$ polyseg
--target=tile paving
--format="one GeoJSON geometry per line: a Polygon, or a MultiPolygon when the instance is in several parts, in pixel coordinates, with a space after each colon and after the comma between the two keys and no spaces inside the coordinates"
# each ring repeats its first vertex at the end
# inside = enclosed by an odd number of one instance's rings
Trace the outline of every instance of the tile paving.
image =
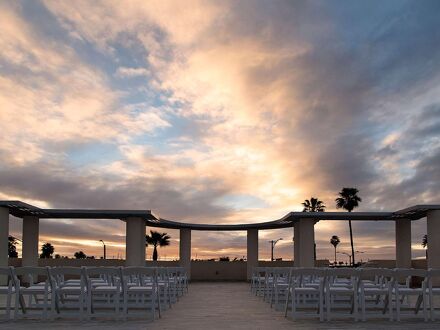
{"type": "Polygon", "coordinates": [[[400,322],[389,322],[385,320],[370,320],[366,322],[357,322],[346,320],[333,321],[328,323],[321,323],[317,320],[312,319],[293,321],[288,318],[284,318],[283,313],[274,311],[269,305],[250,293],[248,284],[241,282],[198,282],[190,284],[190,291],[168,310],[164,311],[161,319],[153,321],[146,319],[137,319],[125,321],[101,320],[82,322],[75,320],[38,321],[34,320],[22,320],[15,322],[0,322],[0,329],[26,330],[34,328],[39,330],[66,329],[179,329],[324,329],[440,329],[440,321],[426,323],[421,320],[407,320],[400,322]]]}

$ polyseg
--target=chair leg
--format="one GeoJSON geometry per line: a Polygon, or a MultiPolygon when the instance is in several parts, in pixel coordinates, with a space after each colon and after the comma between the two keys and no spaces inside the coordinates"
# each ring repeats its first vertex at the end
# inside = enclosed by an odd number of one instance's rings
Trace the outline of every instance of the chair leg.
{"type": "Polygon", "coordinates": [[[6,319],[9,320],[10,320],[11,316],[10,313],[11,315],[11,304],[12,296],[11,292],[8,292],[7,296],[6,307],[6,319]]]}
{"type": "Polygon", "coordinates": [[[323,292],[320,292],[319,297],[319,314],[320,322],[323,322],[324,320],[324,299],[322,293],[323,292]]]}

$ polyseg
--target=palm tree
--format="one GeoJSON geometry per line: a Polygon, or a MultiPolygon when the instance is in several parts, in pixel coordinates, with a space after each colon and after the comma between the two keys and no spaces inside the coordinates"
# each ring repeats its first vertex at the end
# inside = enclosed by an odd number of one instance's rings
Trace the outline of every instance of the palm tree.
{"type": "MultiPolygon", "coordinates": [[[[342,208],[350,212],[359,205],[362,200],[357,194],[359,191],[355,188],[346,188],[344,187],[341,192],[338,193],[340,197],[336,198],[336,205],[337,209],[342,208]]],[[[350,241],[352,253],[352,259],[353,267],[355,264],[355,259],[353,239],[352,228],[351,220],[349,220],[350,241]]]]}
{"type": "Polygon", "coordinates": [[[146,245],[153,245],[154,248],[153,253],[153,261],[157,261],[158,257],[157,246],[163,247],[166,246],[170,245],[170,240],[168,239],[172,238],[166,233],[160,233],[156,231],[150,231],[150,235],[146,235],[146,245]]]}
{"type": "Polygon", "coordinates": [[[16,258],[18,257],[18,253],[16,250],[17,239],[16,238],[12,236],[8,236],[8,257],[11,258],[16,258]]]}
{"type": "Polygon", "coordinates": [[[54,248],[52,244],[50,243],[46,243],[42,245],[41,250],[40,258],[52,258],[52,256],[54,252],[54,248]]]}
{"type": "Polygon", "coordinates": [[[303,212],[324,212],[326,207],[322,201],[318,200],[318,198],[311,197],[311,199],[309,200],[305,200],[302,204],[304,207],[303,212]]]}
{"type": "Polygon", "coordinates": [[[427,254],[428,241],[428,237],[427,234],[425,234],[422,239],[422,244],[421,242],[422,247],[426,249],[425,252],[425,256],[427,260],[428,255],[427,257],[428,252],[427,254]]]}
{"type": "Polygon", "coordinates": [[[337,235],[333,235],[330,240],[330,242],[334,247],[335,251],[334,255],[335,259],[335,266],[337,262],[336,257],[337,253],[336,252],[337,246],[340,242],[340,240],[338,236],[337,235]]]}
{"type": "Polygon", "coordinates": [[[87,256],[86,255],[83,251],[79,251],[74,253],[74,257],[77,259],[86,259],[87,256]]]}

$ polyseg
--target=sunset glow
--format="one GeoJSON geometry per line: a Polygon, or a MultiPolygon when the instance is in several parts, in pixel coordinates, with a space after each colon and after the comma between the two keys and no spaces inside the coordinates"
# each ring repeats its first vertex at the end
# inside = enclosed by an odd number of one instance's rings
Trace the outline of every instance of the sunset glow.
{"type": "MultiPolygon", "coordinates": [[[[302,202],[314,195],[324,202],[328,211],[336,210],[335,198],[342,187],[357,187],[363,200],[357,211],[395,211],[411,205],[437,203],[440,199],[440,43],[438,12],[440,1],[425,1],[423,6],[415,6],[413,1],[344,1],[339,7],[328,1],[72,1],[0,1],[0,200],[19,200],[45,208],[147,209],[166,219],[197,223],[251,223],[278,219],[291,211],[302,211],[302,202]]],[[[79,249],[98,258],[103,254],[100,239],[106,241],[108,257],[125,257],[125,224],[117,220],[40,220],[40,245],[50,241],[58,254],[70,256],[79,249]]],[[[356,222],[353,226],[356,249],[361,259],[394,259],[394,222],[356,222]]],[[[225,256],[241,258],[246,255],[246,232],[192,232],[192,258],[206,258],[225,256]]],[[[332,258],[333,248],[329,241],[332,234],[340,237],[339,251],[349,251],[350,243],[346,221],[322,221],[315,226],[318,259],[332,258]]],[[[260,231],[260,259],[270,258],[270,239],[284,238],[276,247],[276,258],[293,259],[293,229],[260,231]]],[[[420,244],[427,227],[424,219],[412,228],[413,258],[426,255],[420,244]]],[[[166,230],[171,237],[171,246],[159,249],[160,258],[178,258],[179,230],[166,230]]],[[[11,220],[11,234],[21,239],[21,219],[11,220]]]]}

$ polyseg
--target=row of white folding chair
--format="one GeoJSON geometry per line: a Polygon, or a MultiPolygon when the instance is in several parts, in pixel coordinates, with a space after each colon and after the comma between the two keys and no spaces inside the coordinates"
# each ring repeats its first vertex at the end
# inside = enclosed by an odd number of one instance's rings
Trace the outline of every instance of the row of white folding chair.
{"type": "MultiPolygon", "coordinates": [[[[427,320],[427,297],[431,291],[431,296],[436,294],[434,290],[429,291],[426,284],[429,277],[427,272],[423,270],[407,269],[390,270],[386,269],[320,269],[313,268],[309,269],[292,269],[290,276],[289,297],[285,307],[286,315],[289,302],[292,304],[292,318],[296,316],[296,305],[302,301],[313,302],[322,320],[323,303],[325,303],[327,319],[331,319],[333,314],[332,309],[344,307],[348,311],[347,315],[358,320],[358,303],[361,307],[362,319],[366,320],[366,308],[378,309],[382,312],[373,314],[374,318],[383,315],[393,320],[393,301],[396,312],[396,319],[400,321],[402,304],[404,298],[410,295],[415,295],[419,298],[413,309],[416,314],[422,305],[423,310],[423,319],[427,320]],[[413,288],[409,287],[408,277],[420,277],[424,278],[420,288],[413,288]],[[305,283],[304,279],[315,275],[320,274],[318,285],[322,292],[316,292],[317,282],[308,280],[305,283]],[[401,279],[405,280],[405,285],[398,284],[401,279]],[[326,299],[321,300],[322,293],[326,299]]],[[[431,320],[433,318],[434,305],[431,301],[431,320]]]]}
{"type": "MultiPolygon", "coordinates": [[[[43,310],[41,316],[45,318],[60,314],[61,310],[72,309],[77,312],[69,315],[78,315],[81,319],[86,309],[88,318],[97,315],[96,310],[102,307],[110,307],[114,308],[110,316],[120,317],[120,304],[125,314],[130,306],[130,300],[135,293],[139,301],[145,302],[147,297],[151,307],[156,305],[160,316],[160,299],[157,287],[157,268],[139,267],[135,269],[131,267],[122,268],[102,267],[79,268],[73,267],[46,268],[42,267],[21,267],[15,269],[11,267],[2,269],[1,275],[8,277],[6,289],[1,288],[0,293],[6,294],[6,318],[10,319],[11,305],[12,298],[15,294],[14,318],[18,318],[19,304],[21,308],[21,317],[29,315],[29,311],[35,309],[43,310]],[[25,302],[24,296],[28,297],[28,303],[25,302]],[[139,279],[132,282],[133,277],[139,279]],[[74,279],[66,277],[77,277],[74,279]],[[127,291],[127,295],[122,294],[127,291]]],[[[178,269],[179,279],[174,282],[186,284],[182,270],[178,269]]],[[[152,309],[154,317],[156,306],[152,309]]]]}

